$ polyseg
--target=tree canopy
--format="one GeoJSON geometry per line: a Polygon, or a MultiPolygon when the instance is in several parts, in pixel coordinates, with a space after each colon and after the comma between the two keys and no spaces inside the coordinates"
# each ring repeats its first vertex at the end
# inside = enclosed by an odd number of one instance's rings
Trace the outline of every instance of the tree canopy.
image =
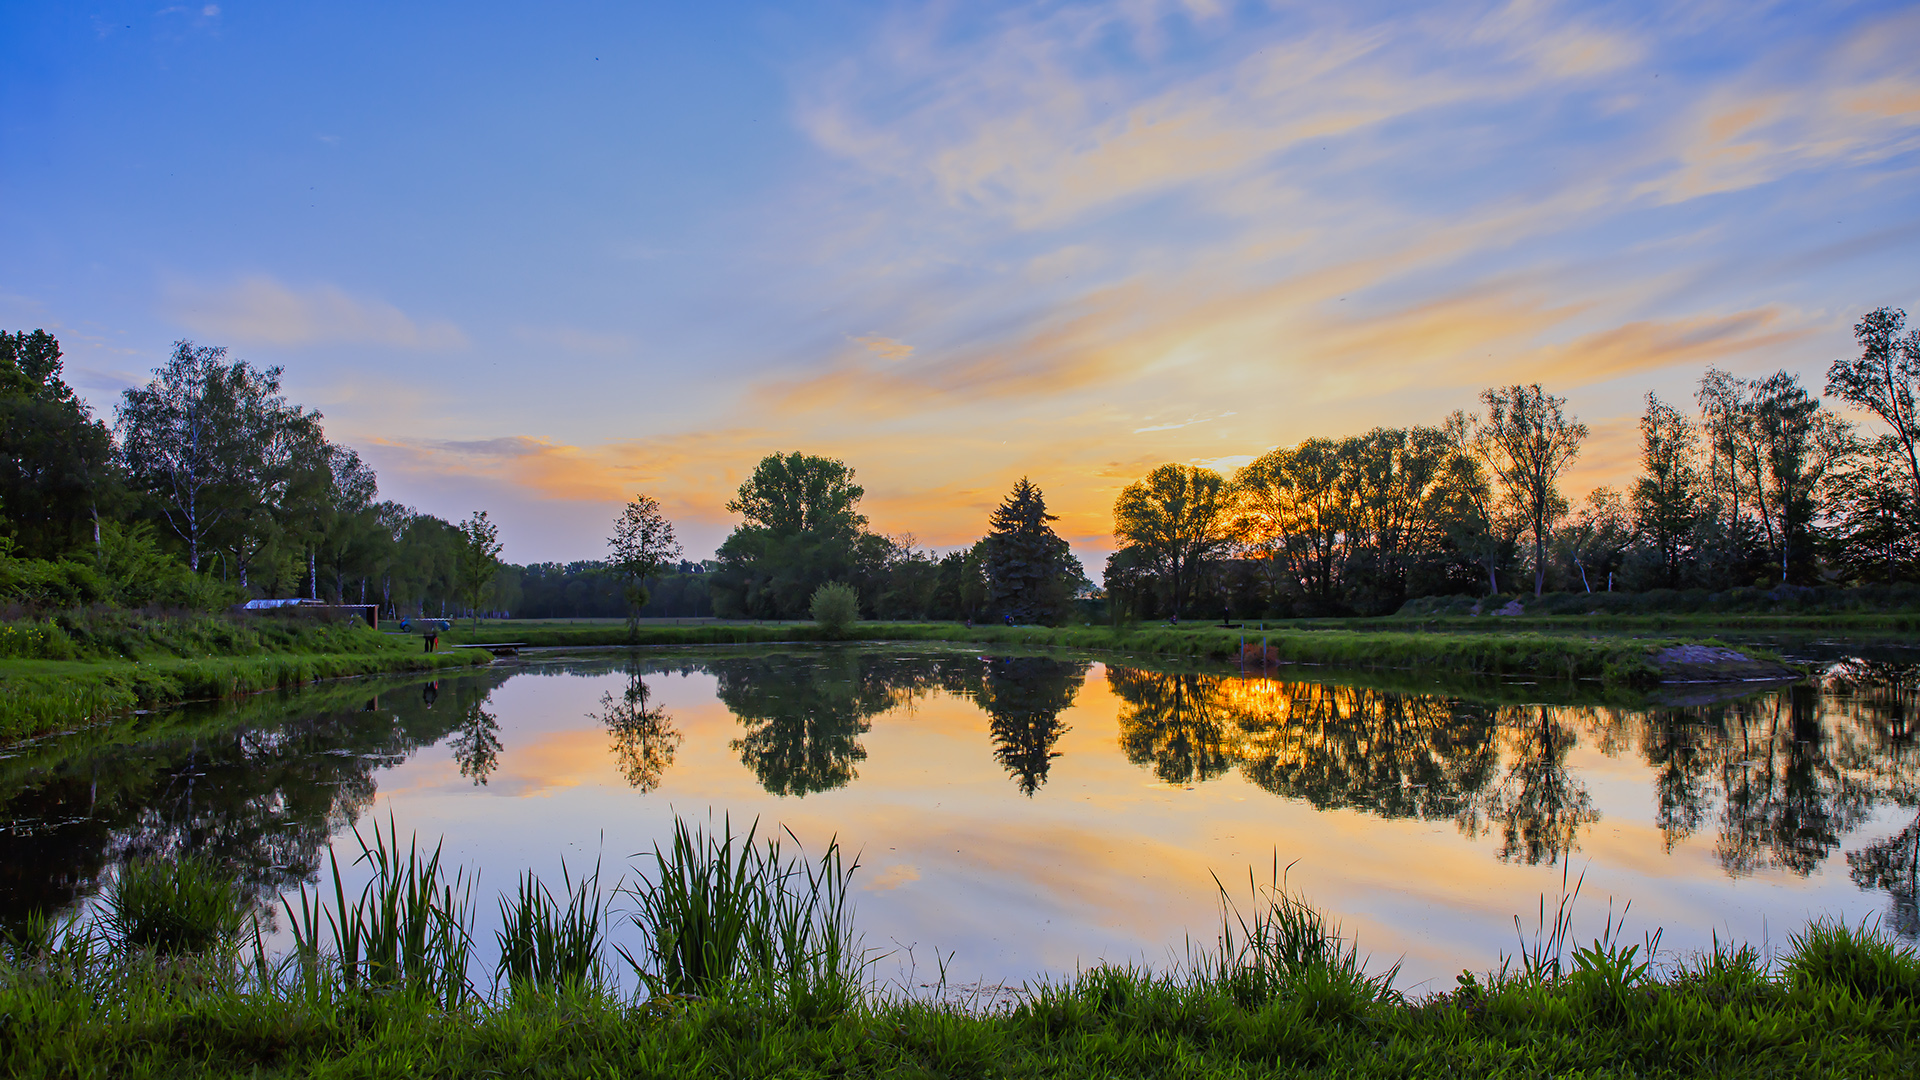
{"type": "Polygon", "coordinates": [[[57,339],[43,330],[16,333],[0,332],[0,454],[0,518],[6,535],[24,554],[51,559],[95,544],[98,538],[97,521],[103,500],[111,513],[118,487],[110,432],[62,380],[62,353],[57,339]]]}

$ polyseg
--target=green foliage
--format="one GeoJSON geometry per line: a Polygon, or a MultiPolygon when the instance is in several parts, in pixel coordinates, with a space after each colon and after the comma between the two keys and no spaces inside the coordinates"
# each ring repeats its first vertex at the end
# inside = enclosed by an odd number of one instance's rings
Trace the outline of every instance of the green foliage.
{"type": "Polygon", "coordinates": [[[794,618],[805,616],[816,589],[829,582],[875,582],[894,553],[894,543],[866,531],[867,519],[856,510],[865,490],[854,482],[854,473],[843,461],[795,453],[765,457],[726,508],[744,518],[716,552],[721,565],[711,585],[717,613],[758,618],[794,618]]]}
{"type": "Polygon", "coordinates": [[[94,604],[109,599],[112,593],[112,585],[87,563],[71,559],[50,560],[14,557],[12,541],[0,536],[0,600],[43,608],[66,608],[94,604]]]}
{"type": "Polygon", "coordinates": [[[1679,588],[1688,545],[1701,516],[1701,480],[1694,465],[1699,439],[1692,422],[1649,391],[1646,411],[1639,423],[1642,435],[1642,475],[1631,488],[1631,502],[1637,528],[1658,556],[1661,586],[1679,588]]]}
{"type": "Polygon", "coordinates": [[[475,649],[423,655],[413,640],[377,634],[356,620],[317,620],[302,616],[154,616],[106,609],[62,612],[48,619],[0,622],[0,642],[9,642],[22,651],[0,666],[0,742],[97,721],[120,711],[234,696],[325,679],[380,672],[448,668],[489,662],[489,656],[475,649]]]}
{"type": "Polygon", "coordinates": [[[126,862],[106,892],[103,923],[109,941],[120,949],[151,949],[162,956],[225,951],[234,947],[252,902],[223,869],[189,855],[166,860],[138,859],[126,862]]]}
{"type": "Polygon", "coordinates": [[[459,526],[462,540],[457,562],[459,587],[476,626],[479,611],[492,592],[498,572],[502,565],[499,557],[504,547],[498,539],[498,528],[489,519],[486,511],[476,511],[459,526]]]}
{"type": "Polygon", "coordinates": [[[1504,490],[1508,504],[1534,539],[1534,591],[1537,596],[1545,590],[1546,552],[1554,519],[1566,505],[1556,488],[1559,475],[1577,456],[1580,445],[1589,434],[1588,428],[1563,412],[1566,399],[1547,394],[1538,383],[1485,389],[1480,397],[1488,412],[1484,421],[1472,420],[1473,432],[1469,445],[1504,490]]]}
{"type": "Polygon", "coordinates": [[[859,610],[858,595],[852,587],[841,583],[826,583],[816,589],[809,603],[809,613],[824,635],[833,638],[842,637],[858,618],[859,610]]]}
{"type": "MultiPolygon", "coordinates": [[[[296,917],[296,954],[285,962],[220,950],[163,959],[42,916],[7,932],[0,953],[0,1073],[18,1075],[648,1075],[728,1075],[1187,1076],[1208,1080],[1251,1075],[1426,1076],[1906,1076],[1920,1066],[1920,1016],[1880,960],[1831,960],[1876,936],[1845,929],[1801,950],[1809,965],[1773,976],[1749,947],[1721,947],[1661,978],[1637,949],[1606,941],[1575,951],[1572,971],[1544,978],[1461,975],[1454,991],[1409,1001],[1359,963],[1330,920],[1276,884],[1254,892],[1255,913],[1244,918],[1224,896],[1221,946],[1176,972],[1110,965],[980,998],[938,982],[928,993],[882,991],[856,982],[844,868],[834,852],[812,864],[730,835],[704,838],[677,821],[673,855],[655,849],[657,879],[636,888],[659,909],[679,912],[638,966],[657,979],[662,936],[684,957],[731,956],[731,971],[702,965],[703,982],[681,964],[682,992],[655,986],[625,1000],[601,986],[557,984],[534,994],[509,979],[505,999],[442,991],[448,979],[430,963],[394,964],[397,980],[347,985],[310,906],[296,917]],[[746,943],[728,951],[719,939],[736,931],[746,943]]],[[[366,926],[369,897],[349,904],[336,880],[335,901],[350,923],[366,926]]],[[[423,859],[400,857],[388,831],[389,864],[427,877],[423,859]]],[[[445,898],[445,891],[409,886],[391,906],[407,910],[410,896],[445,898]]],[[[424,933],[400,934],[401,942],[432,940],[432,915],[424,933]]]]}
{"type": "Polygon", "coordinates": [[[1354,944],[1341,937],[1338,925],[1287,888],[1276,857],[1270,882],[1260,888],[1249,873],[1252,914],[1244,913],[1216,875],[1214,879],[1222,910],[1222,927],[1217,952],[1194,958],[1196,969],[1244,1008],[1292,998],[1304,1005],[1306,1014],[1316,1020],[1345,1022],[1365,1019],[1376,1006],[1401,1000],[1392,987],[1399,965],[1378,974],[1368,974],[1354,944]]]}
{"type": "Polygon", "coordinates": [[[1189,465],[1169,464],[1160,466],[1122,491],[1114,507],[1114,536],[1166,579],[1172,613],[1182,615],[1201,571],[1232,542],[1230,492],[1226,479],[1214,471],[1189,465]]]}
{"type": "Polygon", "coordinates": [[[56,560],[85,551],[102,509],[112,510],[120,494],[109,432],[61,379],[62,362],[59,341],[43,330],[16,333],[0,332],[0,535],[15,542],[31,558],[56,560]]]}
{"type": "Polygon", "coordinates": [[[421,994],[445,1008],[458,1008],[474,998],[467,967],[472,951],[471,883],[462,868],[449,874],[442,868],[440,845],[423,856],[416,836],[402,854],[391,817],[384,836],[375,821],[371,846],[356,828],[353,833],[362,851],[356,862],[369,864],[374,874],[357,899],[349,903],[336,855],[329,853],[335,905],[328,909],[318,889],[310,899],[303,885],[298,901],[283,901],[294,939],[303,985],[312,988],[335,984],[347,990],[397,991],[421,994]]]}
{"type": "Polygon", "coordinates": [[[657,501],[645,495],[637,495],[625,507],[615,523],[614,534],[608,540],[610,551],[609,568],[622,580],[629,630],[637,630],[640,614],[650,597],[646,582],[658,574],[683,553],[671,525],[664,516],[657,501]]]}

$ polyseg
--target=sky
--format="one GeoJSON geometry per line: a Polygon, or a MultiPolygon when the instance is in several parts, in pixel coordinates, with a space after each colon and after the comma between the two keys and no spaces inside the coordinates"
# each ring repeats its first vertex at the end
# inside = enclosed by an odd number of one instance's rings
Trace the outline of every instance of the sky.
{"type": "Polygon", "coordinates": [[[938,549],[971,542],[1015,479],[1031,477],[1097,578],[1118,491],[1163,461],[1231,469],[1278,445],[1439,421],[1490,385],[1539,381],[1593,430],[1565,490],[1630,481],[1646,393],[1685,405],[1709,364],[1750,376],[1792,369],[1817,391],[1864,311],[1920,304],[1920,8],[1898,3],[1228,3],[975,3],[19,4],[0,6],[0,328],[52,330],[67,352],[67,378],[103,417],[184,338],[284,372],[284,389],[378,468],[383,495],[450,519],[488,509],[514,563],[598,558],[620,503],[640,492],[659,498],[693,557],[705,556],[736,523],[723,504],[764,454],[796,450],[842,458],[856,470],[873,528],[938,549]]]}

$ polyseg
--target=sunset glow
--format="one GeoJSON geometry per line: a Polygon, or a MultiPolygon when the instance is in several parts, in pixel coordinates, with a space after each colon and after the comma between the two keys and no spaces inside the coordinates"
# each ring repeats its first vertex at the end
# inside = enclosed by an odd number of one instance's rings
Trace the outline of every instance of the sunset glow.
{"type": "Polygon", "coordinates": [[[1868,308],[1919,305],[1920,16],[1910,5],[1240,4],[1193,1],[1120,5],[377,5],[9,6],[0,16],[0,327],[53,330],[67,351],[67,377],[103,416],[184,337],[284,371],[287,389],[378,468],[382,493],[451,520],[489,508],[513,562],[599,558],[617,506],[638,490],[657,496],[698,558],[736,523],[721,505],[765,453],[798,450],[842,458],[857,470],[874,529],[942,547],[972,542],[1014,479],[1031,476],[1096,578],[1118,490],[1167,460],[1230,467],[1303,438],[1438,421],[1495,382],[1542,382],[1594,431],[1565,487],[1573,494],[1632,476],[1644,393],[1683,403],[1709,363],[1749,376],[1787,367],[1816,388],[1868,308]]]}

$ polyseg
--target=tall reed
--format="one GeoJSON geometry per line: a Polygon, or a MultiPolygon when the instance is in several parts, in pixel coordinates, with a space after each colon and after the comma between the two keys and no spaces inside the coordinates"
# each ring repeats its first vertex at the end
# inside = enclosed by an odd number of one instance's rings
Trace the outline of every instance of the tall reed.
{"type": "Polygon", "coordinates": [[[504,979],[513,995],[560,990],[599,989],[608,982],[601,955],[604,943],[607,903],[600,885],[600,867],[574,884],[563,861],[562,872],[567,901],[563,907],[530,869],[521,877],[515,895],[499,897],[502,928],[495,933],[501,950],[495,979],[504,979]]]}
{"type": "Polygon", "coordinates": [[[356,900],[349,903],[336,854],[329,852],[335,903],[328,909],[318,889],[310,899],[303,885],[298,902],[285,903],[305,984],[319,991],[335,977],[346,990],[400,991],[425,994],[446,1008],[457,1008],[476,996],[467,970],[473,947],[471,900],[472,882],[461,868],[448,875],[441,865],[441,844],[422,856],[416,835],[402,854],[392,816],[384,836],[375,821],[371,846],[356,828],[353,832],[362,852],[354,864],[368,863],[375,873],[356,900]],[[324,915],[332,952],[322,953],[321,922],[324,915]]]}
{"type": "Polygon", "coordinates": [[[669,849],[652,851],[653,872],[626,890],[638,904],[631,919],[648,937],[642,958],[620,949],[620,954],[652,994],[715,996],[741,994],[782,1002],[799,1013],[833,1014],[851,1007],[858,999],[860,974],[871,962],[860,948],[853,929],[849,884],[859,862],[845,863],[836,838],[818,860],[784,855],[777,839],[756,845],[757,821],[736,838],[728,817],[718,835],[677,820],[669,849]]]}
{"type": "Polygon", "coordinates": [[[1369,975],[1355,943],[1341,935],[1339,926],[1287,886],[1285,873],[1275,857],[1269,884],[1259,885],[1249,870],[1250,911],[1244,912],[1217,875],[1213,876],[1221,906],[1221,932],[1217,954],[1199,954],[1194,965],[1203,981],[1215,983],[1243,1006],[1255,1006],[1276,999],[1295,999],[1306,1005],[1310,1014],[1357,1016],[1376,1004],[1399,999],[1392,985],[1400,970],[1398,961],[1381,974],[1369,975]]]}

